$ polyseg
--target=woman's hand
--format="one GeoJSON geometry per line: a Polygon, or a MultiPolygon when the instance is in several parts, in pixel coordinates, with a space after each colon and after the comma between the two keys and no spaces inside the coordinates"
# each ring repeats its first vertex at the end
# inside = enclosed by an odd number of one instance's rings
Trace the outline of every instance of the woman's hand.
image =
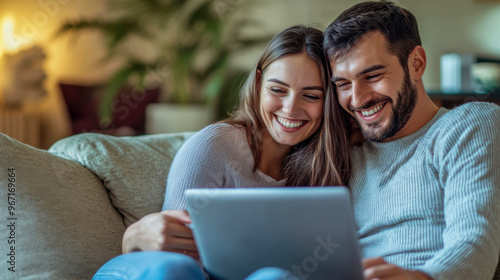
{"type": "Polygon", "coordinates": [[[165,251],[181,253],[188,255],[196,259],[199,259],[198,251],[190,228],[185,225],[191,223],[191,219],[186,211],[174,210],[168,210],[161,212],[147,215],[135,223],[129,226],[125,232],[122,245],[122,249],[123,253],[127,253],[137,251],[165,251]]]}

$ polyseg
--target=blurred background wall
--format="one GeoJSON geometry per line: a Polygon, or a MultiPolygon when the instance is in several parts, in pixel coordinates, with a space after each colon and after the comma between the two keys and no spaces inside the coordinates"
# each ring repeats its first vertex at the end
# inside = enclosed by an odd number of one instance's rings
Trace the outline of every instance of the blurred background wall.
{"type": "MultiPolygon", "coordinates": [[[[0,0],[0,12],[1,36],[0,53],[15,52],[35,44],[41,46],[47,55],[44,66],[47,77],[45,84],[48,94],[35,103],[38,110],[42,112],[42,134],[41,147],[46,148],[59,139],[70,134],[68,118],[57,84],[62,81],[86,84],[91,83],[105,83],[112,73],[121,67],[122,61],[115,59],[105,64],[100,63],[106,54],[101,33],[90,31],[80,35],[77,40],[70,36],[54,37],[54,33],[65,20],[84,17],[107,16],[105,0],[0,0]],[[6,37],[18,39],[8,41],[6,37]]],[[[414,13],[419,23],[423,46],[427,53],[428,62],[424,82],[428,90],[437,91],[440,87],[440,55],[449,52],[469,53],[496,58],[500,58],[500,1],[458,0],[401,0],[396,2],[414,13]]],[[[361,1],[341,0],[220,0],[219,4],[235,12],[235,16],[256,20],[260,26],[245,31],[251,36],[272,35],[293,24],[305,24],[324,28],[344,10],[361,1]]],[[[253,65],[261,48],[254,48],[250,51],[234,53],[230,63],[236,67],[247,69],[253,65]]],[[[130,49],[136,49],[144,55],[148,56],[148,45],[139,42],[130,44],[130,49]]]]}
{"type": "MultiPolygon", "coordinates": [[[[408,9],[416,16],[419,26],[423,46],[427,53],[428,63],[424,80],[424,84],[430,90],[436,90],[440,89],[439,65],[440,55],[449,52],[472,53],[500,58],[500,1],[450,0],[400,0],[395,2],[408,9]]],[[[309,1],[293,0],[279,0],[269,1],[257,0],[248,14],[258,19],[272,32],[276,32],[287,26],[298,23],[315,24],[325,27],[343,11],[356,3],[364,1],[340,0],[313,0],[309,1]]]]}

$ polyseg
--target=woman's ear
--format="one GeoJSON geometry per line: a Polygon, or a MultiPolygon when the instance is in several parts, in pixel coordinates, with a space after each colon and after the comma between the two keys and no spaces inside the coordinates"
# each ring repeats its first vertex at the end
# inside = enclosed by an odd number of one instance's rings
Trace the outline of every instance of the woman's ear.
{"type": "Polygon", "coordinates": [[[420,80],[422,77],[425,71],[426,65],[426,55],[425,51],[422,46],[418,45],[413,50],[410,54],[408,64],[409,68],[410,76],[413,80],[420,80]]]}

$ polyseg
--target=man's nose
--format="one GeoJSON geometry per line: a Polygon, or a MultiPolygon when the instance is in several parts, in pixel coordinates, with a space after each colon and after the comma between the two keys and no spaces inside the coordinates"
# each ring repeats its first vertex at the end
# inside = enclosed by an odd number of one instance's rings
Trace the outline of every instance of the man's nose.
{"type": "Polygon", "coordinates": [[[364,83],[359,82],[361,83],[353,83],[352,86],[352,93],[350,105],[356,109],[362,107],[365,102],[368,101],[369,97],[369,92],[368,86],[364,83]]]}

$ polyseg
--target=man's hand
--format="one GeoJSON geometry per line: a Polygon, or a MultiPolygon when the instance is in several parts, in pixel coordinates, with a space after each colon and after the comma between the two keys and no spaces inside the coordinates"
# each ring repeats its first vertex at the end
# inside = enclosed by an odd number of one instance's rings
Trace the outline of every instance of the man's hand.
{"type": "Polygon", "coordinates": [[[198,251],[194,240],[192,230],[185,225],[191,223],[191,219],[186,211],[171,210],[167,210],[162,212],[147,215],[135,223],[129,226],[125,232],[122,245],[122,249],[123,253],[127,253],[137,251],[165,251],[181,253],[188,255],[196,259],[199,259],[198,251]]]}
{"type": "Polygon", "coordinates": [[[369,258],[363,260],[363,264],[364,276],[366,280],[405,280],[433,280],[425,274],[421,272],[417,271],[406,270],[401,268],[397,266],[386,262],[380,257],[375,258],[369,258]]]}

